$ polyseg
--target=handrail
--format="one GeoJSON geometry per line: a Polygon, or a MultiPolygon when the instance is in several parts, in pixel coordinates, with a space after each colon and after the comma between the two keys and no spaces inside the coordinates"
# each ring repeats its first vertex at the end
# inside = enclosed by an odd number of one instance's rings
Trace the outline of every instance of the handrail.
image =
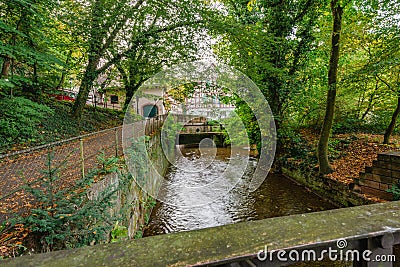
{"type": "MultiPolygon", "coordinates": [[[[16,258],[2,261],[6,266],[139,266],[215,266],[229,264],[233,262],[241,263],[245,261],[249,262],[255,266],[261,265],[257,257],[264,248],[270,250],[313,249],[318,250],[329,247],[336,248],[338,240],[346,242],[348,248],[355,248],[361,250],[371,249],[373,255],[380,253],[390,253],[393,245],[400,243],[400,202],[388,202],[370,205],[274,218],[256,221],[245,222],[217,227],[157,236],[108,244],[99,245],[71,250],[60,251],[16,258]]],[[[276,266],[278,262],[262,262],[263,266],[276,266]]],[[[354,266],[361,266],[363,262],[356,262],[354,266]]],[[[376,266],[371,263],[362,266],[376,266]]]]}

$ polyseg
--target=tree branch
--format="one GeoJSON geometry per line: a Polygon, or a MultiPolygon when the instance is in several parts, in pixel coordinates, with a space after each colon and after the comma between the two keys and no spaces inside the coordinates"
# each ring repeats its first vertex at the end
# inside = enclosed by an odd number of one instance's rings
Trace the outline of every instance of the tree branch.
{"type": "MultiPolygon", "coordinates": [[[[186,26],[192,26],[190,25],[200,24],[204,22],[204,20],[197,20],[193,22],[182,22],[167,26],[162,28],[158,28],[153,30],[151,29],[146,32],[143,33],[138,35],[133,42],[133,44],[137,43],[141,38],[145,38],[153,35],[174,30],[174,29],[186,26]]],[[[111,66],[120,60],[135,49],[135,45],[132,45],[132,47],[125,51],[116,55],[109,61],[96,71],[97,74],[100,74],[106,70],[111,66]]]]}

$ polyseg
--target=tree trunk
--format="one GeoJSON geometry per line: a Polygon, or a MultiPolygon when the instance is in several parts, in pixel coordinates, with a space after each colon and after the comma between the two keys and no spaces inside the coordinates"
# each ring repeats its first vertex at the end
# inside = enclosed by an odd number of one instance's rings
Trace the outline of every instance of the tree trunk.
{"type": "Polygon", "coordinates": [[[336,95],[337,71],[338,69],[340,37],[343,8],[339,5],[338,0],[331,0],[331,7],[333,19],[333,25],[332,40],[330,60],[329,64],[328,81],[328,87],[326,108],[324,122],[321,130],[321,134],[319,140],[317,154],[318,152],[319,169],[319,173],[322,175],[327,174],[332,172],[333,170],[329,163],[328,158],[328,146],[329,136],[331,132],[332,125],[334,116],[334,111],[336,95]]]}
{"type": "Polygon", "coordinates": [[[391,121],[384,134],[384,139],[383,143],[385,144],[389,144],[391,134],[392,134],[395,127],[398,116],[400,113],[400,96],[398,96],[397,106],[392,116],[392,117],[391,121]]]}
{"type": "MultiPolygon", "coordinates": [[[[65,81],[66,73],[65,71],[62,71],[60,79],[58,85],[56,86],[56,90],[59,90],[63,88],[63,85],[65,81]]],[[[67,57],[65,64],[68,66],[72,55],[72,50],[70,50],[67,57]]]]}
{"type": "Polygon", "coordinates": [[[6,57],[3,63],[1,71],[0,78],[6,77],[8,76],[11,64],[11,59],[8,57],[6,57]]]}
{"type": "Polygon", "coordinates": [[[97,59],[89,59],[88,65],[87,66],[80,86],[78,95],[75,101],[74,105],[72,109],[72,115],[78,122],[81,121],[82,116],[86,102],[88,98],[89,93],[93,85],[94,80],[97,78],[97,73],[96,71],[99,60],[97,59]]]}
{"type": "Polygon", "coordinates": [[[124,106],[124,110],[126,110],[127,109],[130,102],[132,98],[140,86],[141,86],[142,82],[138,82],[140,83],[134,85],[130,85],[126,86],[126,90],[124,106]]]}
{"type": "Polygon", "coordinates": [[[42,90],[39,84],[38,71],[38,65],[36,61],[35,61],[33,65],[33,71],[34,69],[33,76],[33,92],[35,101],[39,102],[42,96],[42,90]]]}
{"type": "Polygon", "coordinates": [[[125,110],[127,109],[130,102],[134,94],[134,88],[131,87],[133,86],[127,86],[125,87],[126,89],[125,100],[123,108],[125,110]]]}

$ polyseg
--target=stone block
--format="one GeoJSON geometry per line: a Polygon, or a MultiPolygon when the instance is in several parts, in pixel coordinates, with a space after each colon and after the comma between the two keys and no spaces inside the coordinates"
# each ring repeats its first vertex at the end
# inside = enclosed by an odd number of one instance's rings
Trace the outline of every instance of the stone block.
{"type": "Polygon", "coordinates": [[[372,167],[368,166],[366,167],[365,168],[365,173],[372,173],[372,167]]]}
{"type": "Polygon", "coordinates": [[[361,186],[361,189],[362,193],[373,196],[383,199],[388,200],[392,200],[393,198],[393,197],[392,193],[389,193],[385,191],[379,189],[373,188],[366,186],[361,186]]]}
{"type": "Polygon", "coordinates": [[[391,157],[390,153],[382,153],[378,154],[378,161],[385,161],[389,162],[391,161],[391,157]]]}
{"type": "Polygon", "coordinates": [[[372,163],[373,168],[378,167],[376,168],[388,169],[392,169],[391,162],[387,161],[373,161],[373,165],[372,163]]]}
{"type": "Polygon", "coordinates": [[[371,173],[362,173],[360,176],[360,180],[373,180],[373,174],[371,173]]]}
{"type": "Polygon", "coordinates": [[[364,180],[364,185],[372,188],[379,189],[379,182],[368,180],[364,180]]]}
{"type": "Polygon", "coordinates": [[[400,179],[400,171],[398,171],[392,170],[391,173],[391,177],[396,179],[400,179]]]}
{"type": "Polygon", "coordinates": [[[385,176],[373,174],[372,177],[372,179],[367,179],[370,180],[386,184],[391,184],[393,183],[393,179],[394,178],[385,176]]]}
{"type": "Polygon", "coordinates": [[[392,187],[387,184],[380,183],[379,185],[379,189],[385,191],[386,191],[390,188],[392,187]]]}
{"type": "Polygon", "coordinates": [[[373,167],[375,168],[372,168],[372,173],[374,174],[383,175],[381,176],[386,176],[390,177],[392,174],[391,175],[391,170],[387,169],[377,168],[373,167]]]}
{"type": "Polygon", "coordinates": [[[391,165],[391,170],[398,171],[400,172],[400,163],[396,163],[392,162],[391,165]]]}
{"type": "Polygon", "coordinates": [[[380,175],[374,174],[369,174],[368,178],[366,179],[369,180],[379,182],[381,182],[381,177],[385,177],[380,175]]]}
{"type": "Polygon", "coordinates": [[[394,153],[390,156],[392,164],[393,163],[399,163],[400,165],[400,153],[398,152],[396,153],[394,153]]]}

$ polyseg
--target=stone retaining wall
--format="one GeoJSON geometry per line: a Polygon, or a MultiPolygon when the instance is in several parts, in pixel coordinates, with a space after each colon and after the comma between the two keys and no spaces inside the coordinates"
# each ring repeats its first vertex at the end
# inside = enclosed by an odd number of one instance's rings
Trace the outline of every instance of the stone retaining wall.
{"type": "MultiPolygon", "coordinates": [[[[129,238],[133,238],[140,229],[145,223],[145,217],[151,213],[150,196],[156,196],[162,181],[158,178],[163,177],[169,165],[169,161],[166,157],[161,145],[160,135],[160,131],[156,131],[150,138],[147,145],[147,151],[152,163],[153,168],[148,168],[148,172],[144,174],[147,177],[137,177],[141,174],[136,173],[132,173],[132,176],[136,179],[130,179],[128,184],[124,184],[117,193],[113,206],[109,211],[112,216],[122,212],[124,220],[120,223],[128,228],[128,234],[129,238]],[[150,192],[146,192],[139,187],[135,180],[146,180],[146,182],[150,192]]],[[[118,186],[121,181],[121,175],[128,175],[128,170],[125,165],[120,171],[120,173],[112,173],[107,175],[100,181],[92,185],[91,191],[87,196],[92,199],[97,197],[101,192],[108,189],[109,187],[118,186]]]]}
{"type": "Polygon", "coordinates": [[[378,159],[374,161],[372,167],[365,167],[365,172],[361,172],[359,179],[354,179],[355,184],[359,186],[362,193],[364,193],[388,200],[394,199],[392,193],[388,193],[387,190],[400,181],[400,152],[386,152],[378,154],[378,159]]]}
{"type": "Polygon", "coordinates": [[[318,176],[318,173],[308,172],[307,173],[298,169],[291,167],[287,168],[282,168],[283,173],[292,179],[310,189],[314,193],[338,206],[343,207],[348,207],[369,204],[375,203],[374,201],[367,199],[360,194],[352,190],[352,186],[344,184],[340,182],[325,176],[323,177],[318,176]]]}

